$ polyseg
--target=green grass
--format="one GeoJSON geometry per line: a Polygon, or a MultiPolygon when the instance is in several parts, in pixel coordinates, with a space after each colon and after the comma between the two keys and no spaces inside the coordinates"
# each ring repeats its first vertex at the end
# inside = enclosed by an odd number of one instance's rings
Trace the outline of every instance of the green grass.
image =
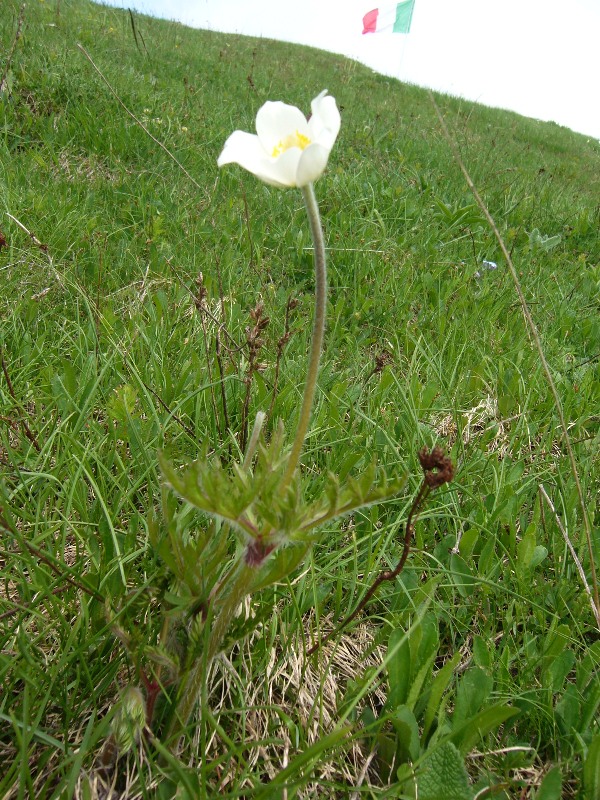
{"type": "MultiPolygon", "coordinates": [[[[595,566],[584,543],[582,516],[553,401],[500,250],[454,162],[426,92],[378,75],[347,59],[304,47],[206,32],[135,15],[136,42],[129,14],[76,0],[29,3],[0,100],[0,269],[1,422],[0,795],[7,798],[101,797],[104,782],[126,797],[227,797],[315,796],[317,781],[323,797],[402,797],[411,789],[400,761],[407,704],[424,736],[432,681],[449,662],[448,685],[433,709],[438,730],[447,728],[480,797],[593,797],[592,758],[598,750],[600,690],[598,632],[581,579],[557,521],[566,529],[590,584],[595,566]],[[248,636],[216,663],[209,696],[181,760],[145,739],[104,769],[100,763],[123,688],[140,680],[114,632],[111,614],[143,644],[156,642],[162,567],[148,542],[149,516],[160,505],[159,448],[181,463],[205,445],[227,460],[238,453],[247,376],[246,327],[259,300],[270,320],[251,391],[250,416],[273,405],[272,419],[293,420],[300,402],[313,301],[312,248],[300,193],[271,189],[234,166],[218,172],[215,159],[232,129],[253,130],[255,111],[268,99],[281,99],[303,108],[325,87],[342,108],[342,128],[327,170],[316,186],[330,253],[328,331],[312,428],[303,457],[309,492],[318,493],[323,470],[354,474],[375,457],[388,472],[408,472],[405,495],[332,526],[292,580],[258,594],[237,624],[248,636]],[[351,612],[381,569],[394,566],[400,555],[404,521],[419,480],[417,450],[442,443],[457,464],[456,481],[428,503],[406,569],[318,659],[304,657],[313,637],[351,612]],[[503,702],[520,712],[471,741],[457,730],[460,719],[503,702]],[[170,149],[203,189],[199,190],[120,107],[75,44],[84,45],[128,108],[170,149]],[[289,296],[298,299],[273,401],[278,346],[289,296]],[[210,317],[194,306],[198,273],[202,273],[210,317]],[[376,356],[386,352],[386,367],[375,373],[376,356]],[[7,214],[15,218],[43,244],[40,248],[7,214]],[[483,259],[498,262],[497,270],[482,270],[483,259]],[[558,513],[542,500],[542,484],[558,513]]],[[[466,164],[509,246],[561,397],[598,552],[600,144],[565,129],[443,96],[436,96],[466,164]],[[546,248],[531,232],[561,240],[546,248]]],[[[7,54],[15,34],[20,3],[7,0],[0,13],[0,49],[7,54]]],[[[204,526],[202,515],[179,508],[182,527],[204,526]]],[[[405,757],[426,773],[427,763],[413,753],[405,757]]]]}

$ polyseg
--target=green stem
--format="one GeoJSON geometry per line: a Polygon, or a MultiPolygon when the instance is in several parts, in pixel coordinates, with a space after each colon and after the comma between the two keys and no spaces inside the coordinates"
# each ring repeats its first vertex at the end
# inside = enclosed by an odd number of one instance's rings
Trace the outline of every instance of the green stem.
{"type": "Polygon", "coordinates": [[[170,728],[168,738],[172,740],[172,747],[174,752],[178,752],[182,733],[190,718],[195,705],[200,695],[204,679],[213,660],[220,650],[223,640],[237,609],[251,586],[258,567],[254,565],[248,565],[243,555],[230,590],[226,596],[213,624],[209,637],[206,653],[197,659],[190,669],[185,679],[170,728]]]}
{"type": "Polygon", "coordinates": [[[314,247],[315,279],[315,309],[309,362],[299,422],[283,479],[280,487],[282,491],[288,487],[296,470],[310,421],[313,402],[316,389],[320,357],[324,340],[327,291],[326,261],[324,240],[317,203],[312,183],[301,188],[308,215],[314,247]]]}

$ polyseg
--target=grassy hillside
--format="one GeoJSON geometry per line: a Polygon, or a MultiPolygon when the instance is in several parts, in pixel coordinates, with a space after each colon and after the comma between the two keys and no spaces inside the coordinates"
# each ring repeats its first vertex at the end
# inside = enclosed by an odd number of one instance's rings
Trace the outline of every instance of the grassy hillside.
{"type": "MultiPolygon", "coordinates": [[[[588,540],[559,415],[499,245],[465,183],[425,91],[375,74],[355,62],[310,48],[201,31],[76,0],[31,0],[22,15],[16,0],[4,0],[0,13],[0,509],[0,795],[5,798],[112,797],[415,797],[594,798],[599,790],[600,642],[590,592],[598,559],[600,144],[566,129],[440,95],[435,96],[467,167],[507,243],[560,395],[592,532],[588,540]],[[226,471],[240,458],[257,410],[268,411],[267,436],[280,418],[293,428],[302,392],[313,309],[312,244],[300,192],[270,188],[235,166],[217,170],[216,159],[233,129],[253,131],[256,111],[267,100],[280,99],[309,111],[311,99],[326,87],[339,103],[343,124],[324,176],[315,185],[328,245],[330,285],[326,342],[311,430],[302,459],[305,496],[320,497],[328,469],[346,479],[376,460],[384,474],[408,476],[401,496],[325,526],[323,538],[288,578],[247,598],[204,685],[200,705],[181,754],[174,755],[164,734],[176,687],[164,649],[164,617],[180,620],[186,593],[169,571],[169,553],[151,544],[170,520],[186,542],[198,542],[209,528],[203,514],[161,496],[159,449],[179,465],[206,450],[219,457],[226,471]],[[420,485],[418,450],[441,444],[456,464],[456,480],[433,495],[416,526],[414,546],[397,581],[387,581],[348,628],[309,657],[307,648],[354,610],[380,571],[398,564],[409,507],[420,485]],[[127,706],[158,695],[151,728],[137,738],[127,725],[127,706]],[[76,44],[86,49],[128,110],[178,159],[190,176],[125,111],[76,44]],[[251,328],[268,316],[257,342],[251,328]]],[[[215,569],[225,576],[236,554],[236,539],[224,531],[215,569]]],[[[201,614],[177,624],[192,631],[201,614]]]]}

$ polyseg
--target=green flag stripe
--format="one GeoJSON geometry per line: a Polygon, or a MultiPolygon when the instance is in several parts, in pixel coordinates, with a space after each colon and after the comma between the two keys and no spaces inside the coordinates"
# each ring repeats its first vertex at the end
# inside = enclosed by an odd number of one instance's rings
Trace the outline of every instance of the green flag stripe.
{"type": "Polygon", "coordinates": [[[409,33],[411,24],[415,0],[407,0],[404,2],[398,3],[396,10],[396,16],[393,28],[393,32],[400,33],[409,33]]]}

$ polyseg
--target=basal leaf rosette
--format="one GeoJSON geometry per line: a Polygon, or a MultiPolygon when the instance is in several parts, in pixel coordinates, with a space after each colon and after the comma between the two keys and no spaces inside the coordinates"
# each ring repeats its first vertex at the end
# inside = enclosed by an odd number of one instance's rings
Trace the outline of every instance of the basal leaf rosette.
{"type": "Polygon", "coordinates": [[[312,114],[308,120],[298,108],[279,101],[268,101],[259,109],[256,119],[256,135],[237,130],[230,135],[217,162],[219,167],[231,163],[237,163],[266,183],[278,187],[304,187],[318,179],[326,167],[330,152],[339,132],[341,120],[335,99],[323,91],[311,103],[312,114]]]}

